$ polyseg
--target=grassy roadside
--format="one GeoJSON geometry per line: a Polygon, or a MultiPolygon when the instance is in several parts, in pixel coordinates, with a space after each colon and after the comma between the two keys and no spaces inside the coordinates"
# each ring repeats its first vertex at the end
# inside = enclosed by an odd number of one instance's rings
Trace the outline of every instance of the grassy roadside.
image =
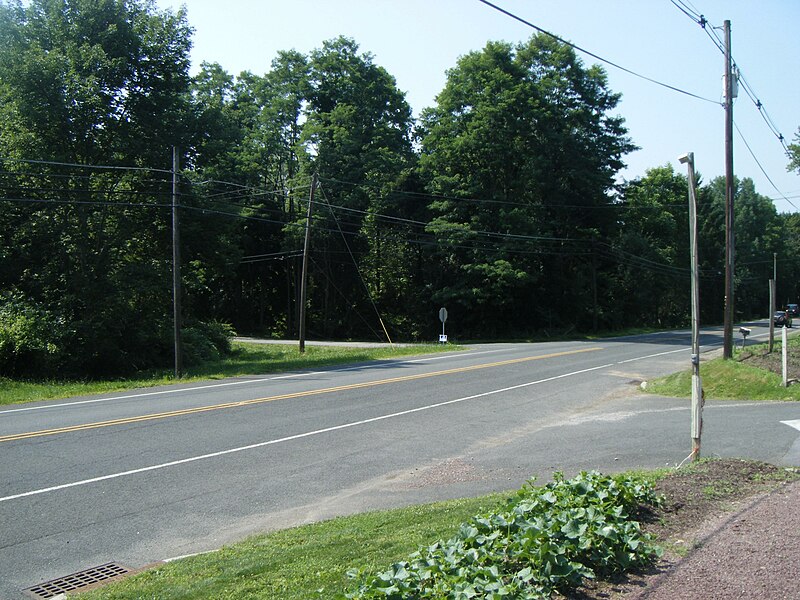
{"type": "MultiPolygon", "coordinates": [[[[782,343],[776,342],[773,353],[767,353],[767,344],[756,344],[735,351],[733,360],[725,360],[718,358],[700,363],[700,373],[706,399],[800,401],[800,385],[794,384],[784,388],[782,384],[781,365],[782,343]]],[[[654,394],[673,397],[691,397],[691,370],[688,369],[647,383],[646,391],[654,394]]],[[[794,335],[789,338],[787,349],[790,380],[795,379],[800,368],[800,336],[794,335]]]]}
{"type": "MultiPolygon", "coordinates": [[[[210,598],[297,599],[332,598],[349,586],[345,573],[351,568],[376,571],[407,557],[413,551],[436,540],[449,538],[465,520],[487,508],[500,503],[508,494],[495,495],[342,518],[251,538],[216,552],[171,563],[81,596],[85,600],[143,598],[210,598]]],[[[799,400],[800,397],[781,398],[780,379],[751,364],[748,358],[740,362],[719,360],[704,362],[701,369],[707,394],[710,398],[783,399],[799,400]],[[740,388],[746,390],[743,394],[736,395],[740,388]],[[721,387],[715,391],[715,380],[721,387]]],[[[710,510],[721,510],[730,498],[736,498],[742,488],[741,473],[734,473],[710,483],[702,478],[703,474],[684,469],[676,473],[670,470],[637,474],[656,481],[674,481],[673,477],[681,477],[681,504],[687,489],[699,489],[697,502],[710,505],[710,510]]],[[[655,383],[673,385],[654,392],[672,395],[689,395],[689,386],[679,381],[679,374],[655,383]]],[[[662,526],[678,514],[679,507],[660,516],[662,526]]],[[[781,480],[789,476],[781,469],[774,479],[781,480]]],[[[766,477],[765,472],[759,466],[758,477],[766,477]]],[[[800,339],[789,342],[800,349],[800,339]]],[[[692,528],[682,521],[681,526],[687,531],[692,528]]],[[[597,597],[606,597],[602,587],[597,597]]],[[[790,391],[800,391],[800,386],[794,386],[790,391]]]]}
{"type": "MultiPolygon", "coordinates": [[[[408,558],[410,554],[439,540],[449,539],[474,515],[494,510],[503,505],[512,493],[505,493],[351,516],[256,536],[217,551],[168,563],[80,595],[80,600],[196,599],[307,600],[336,598],[354,586],[347,576],[349,569],[377,573],[408,558]]],[[[679,469],[664,469],[626,473],[621,476],[650,482],[664,499],[662,506],[646,510],[643,528],[672,556],[682,556],[693,546],[693,534],[705,520],[730,511],[737,501],[770,491],[786,483],[800,479],[800,472],[758,462],[727,459],[701,461],[679,469]]],[[[620,580],[600,578],[586,581],[578,596],[586,600],[610,597],[610,590],[619,590],[620,580]]],[[[636,591],[646,587],[647,571],[634,570],[627,580],[636,591]]]]}
{"type": "Polygon", "coordinates": [[[332,598],[337,592],[343,592],[348,582],[347,569],[356,568],[375,571],[404,558],[423,545],[451,537],[467,519],[502,502],[509,494],[494,494],[485,496],[344,517],[250,538],[221,550],[172,562],[80,596],[81,600],[158,598],[163,599],[259,599],[304,600],[332,598]]]}
{"type": "MultiPolygon", "coordinates": [[[[459,350],[460,346],[435,344],[404,346],[396,346],[392,348],[366,348],[319,346],[307,346],[305,353],[301,354],[295,345],[234,342],[232,355],[188,369],[180,383],[311,369],[346,364],[351,364],[423,354],[459,350]]],[[[144,374],[136,378],[104,381],[19,381],[0,377],[0,405],[114,392],[178,383],[171,372],[153,372],[144,374]]]]}

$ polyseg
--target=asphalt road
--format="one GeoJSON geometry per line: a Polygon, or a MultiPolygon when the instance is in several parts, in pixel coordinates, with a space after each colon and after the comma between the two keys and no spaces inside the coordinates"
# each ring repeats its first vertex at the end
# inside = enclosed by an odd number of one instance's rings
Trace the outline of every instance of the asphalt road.
{"type": "MultiPolygon", "coordinates": [[[[569,474],[595,468],[606,472],[679,464],[690,454],[689,401],[643,395],[641,381],[689,367],[689,333],[677,332],[590,342],[477,345],[466,351],[316,371],[252,377],[5,408],[0,414],[0,598],[21,598],[26,587],[112,561],[134,568],[165,559],[214,549],[255,533],[350,513],[516,488],[533,475],[544,481],[557,469],[569,474]]],[[[702,454],[760,459],[779,464],[800,464],[800,404],[709,401],[705,410],[702,454]]],[[[706,331],[702,338],[704,356],[720,347],[720,331],[706,331]]],[[[752,339],[765,335],[766,329],[753,323],[752,339]]]]}

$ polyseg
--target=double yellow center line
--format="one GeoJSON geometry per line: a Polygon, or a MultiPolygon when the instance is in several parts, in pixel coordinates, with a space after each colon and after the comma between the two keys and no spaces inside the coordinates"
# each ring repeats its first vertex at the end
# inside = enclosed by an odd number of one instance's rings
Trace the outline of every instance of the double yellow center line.
{"type": "Polygon", "coordinates": [[[122,425],[132,424],[181,416],[241,407],[281,400],[312,396],[365,388],[455,374],[528,362],[601,350],[595,347],[509,360],[419,374],[398,377],[348,385],[297,392],[254,399],[144,415],[37,431],[0,436],[0,443],[108,427],[122,425]]]}

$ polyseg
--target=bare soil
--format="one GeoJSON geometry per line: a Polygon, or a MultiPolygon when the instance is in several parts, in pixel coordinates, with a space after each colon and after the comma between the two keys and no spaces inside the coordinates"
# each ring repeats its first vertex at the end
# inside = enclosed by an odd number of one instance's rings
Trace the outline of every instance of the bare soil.
{"type": "MultiPolygon", "coordinates": [[[[789,469],[755,461],[726,459],[700,462],[669,475],[658,482],[656,490],[666,498],[663,506],[648,510],[639,517],[643,530],[656,536],[665,553],[661,560],[646,571],[631,574],[617,581],[591,582],[570,597],[577,600],[650,598],[663,597],[663,593],[670,590],[670,586],[664,583],[665,575],[675,570],[684,558],[693,553],[698,554],[711,532],[729,525],[728,518],[744,508],[756,505],[761,498],[768,498],[784,489],[790,489],[796,494],[800,489],[794,482],[800,480],[800,469],[789,469]],[[655,593],[654,587],[661,588],[659,593],[655,593]]],[[[751,550],[729,542],[722,551],[733,556],[714,557],[716,568],[735,572],[749,561],[751,550]]],[[[740,527],[733,534],[739,538],[748,536],[745,528],[740,527]]],[[[798,548],[790,548],[792,564],[796,562],[798,548]]],[[[726,597],[718,588],[713,597],[720,598],[726,597]]],[[[680,590],[672,590],[673,597],[683,597],[680,590]]],[[[792,513],[797,513],[796,507],[791,506],[792,513]]]]}
{"type": "MultiPolygon", "coordinates": [[[[746,346],[739,356],[738,360],[754,367],[771,371],[779,375],[782,375],[782,353],[777,351],[768,354],[766,345],[760,343],[759,345],[750,347],[746,346]]],[[[790,343],[787,347],[788,371],[787,375],[788,379],[796,381],[800,380],[800,345],[790,343]]],[[[780,336],[776,331],[776,339],[780,336]]]]}

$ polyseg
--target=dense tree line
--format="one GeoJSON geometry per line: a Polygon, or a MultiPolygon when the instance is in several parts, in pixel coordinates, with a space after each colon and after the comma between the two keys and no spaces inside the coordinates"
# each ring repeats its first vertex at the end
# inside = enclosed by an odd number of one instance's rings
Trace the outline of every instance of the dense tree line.
{"type": "MultiPolygon", "coordinates": [[[[219,64],[205,63],[190,77],[191,28],[183,11],[160,11],[148,0],[0,0],[0,374],[64,374],[100,376],[171,364],[171,237],[172,147],[180,148],[180,210],[185,353],[193,361],[223,351],[229,330],[284,338],[296,336],[301,255],[313,175],[318,176],[313,205],[307,318],[310,337],[432,339],[438,331],[437,308],[448,307],[450,332],[457,338],[500,338],[642,326],[683,326],[689,321],[687,178],[667,164],[631,182],[617,183],[625,155],[635,149],[602,68],[585,65],[570,47],[540,34],[519,45],[494,42],[461,58],[448,73],[445,87],[417,121],[393,77],[349,38],[330,39],[309,54],[281,51],[264,74],[228,74],[219,64]]],[[[745,178],[736,183],[736,315],[742,319],[765,315],[774,254],[779,257],[779,303],[798,298],[800,218],[782,214],[745,178]]],[[[721,321],[723,308],[724,180],[702,183],[699,202],[702,318],[705,323],[721,321]]],[[[794,170],[800,163],[798,146],[792,145],[794,170]]]]}

